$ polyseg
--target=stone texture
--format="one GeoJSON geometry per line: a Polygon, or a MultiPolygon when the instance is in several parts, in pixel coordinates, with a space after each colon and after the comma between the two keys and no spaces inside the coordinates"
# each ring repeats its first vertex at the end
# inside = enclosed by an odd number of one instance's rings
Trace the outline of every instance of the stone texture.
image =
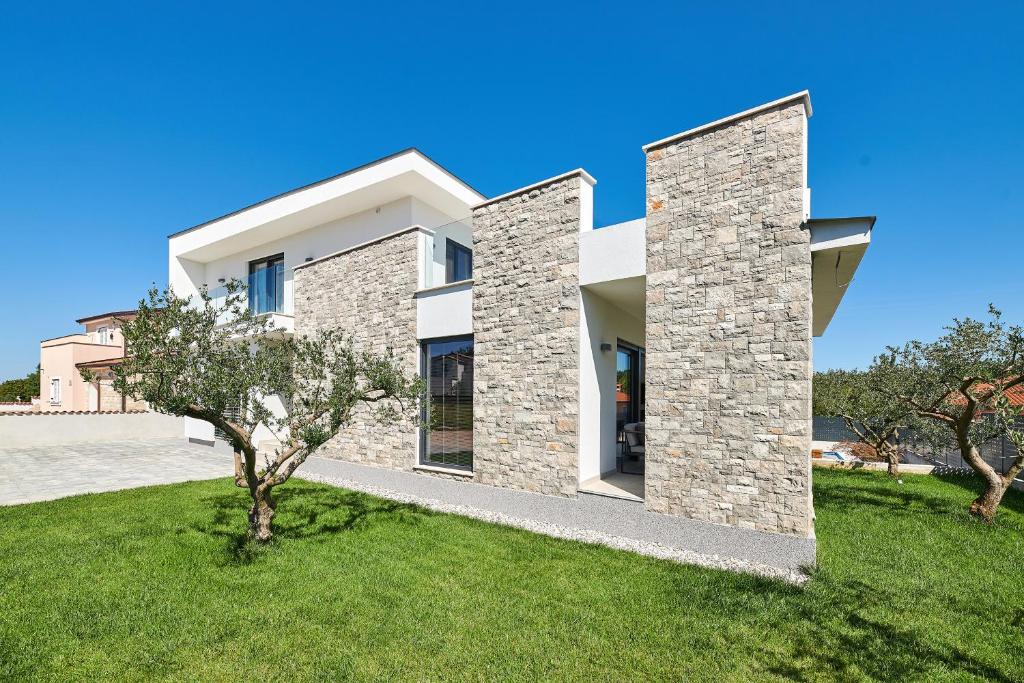
{"type": "Polygon", "coordinates": [[[803,229],[805,111],[803,101],[791,102],[647,151],[647,244],[646,505],[649,510],[742,527],[806,536],[811,532],[810,466],[811,312],[811,260],[808,232],[803,229]]]}
{"type": "MultiPolygon", "coordinates": [[[[408,374],[419,373],[419,355],[416,332],[417,240],[416,229],[406,231],[295,269],[293,282],[295,329],[297,335],[310,334],[323,329],[339,330],[352,336],[355,349],[380,353],[390,347],[408,374]]],[[[368,408],[362,408],[357,411],[351,424],[319,449],[317,455],[399,469],[410,469],[416,464],[417,432],[412,420],[396,425],[380,425],[372,417],[368,408]]]]}
{"type": "Polygon", "coordinates": [[[579,308],[578,261],[582,178],[578,173],[474,209],[474,258],[473,323],[475,342],[474,425],[474,470],[478,482],[557,495],[576,495],[578,480],[577,428],[579,416],[579,308]]]}

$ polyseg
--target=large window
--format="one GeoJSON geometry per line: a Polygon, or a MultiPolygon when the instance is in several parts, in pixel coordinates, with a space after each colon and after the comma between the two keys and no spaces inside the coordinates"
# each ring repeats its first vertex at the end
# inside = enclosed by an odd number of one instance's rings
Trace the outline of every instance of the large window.
{"type": "Polygon", "coordinates": [[[284,297],[283,293],[284,281],[284,258],[282,253],[274,256],[250,262],[249,266],[248,291],[250,310],[255,314],[279,312],[283,311],[284,297]]]}
{"type": "Polygon", "coordinates": [[[468,248],[450,239],[446,239],[446,283],[452,283],[470,279],[472,276],[472,251],[468,248]]]}
{"type": "Polygon", "coordinates": [[[427,381],[427,396],[424,402],[422,453],[422,464],[468,469],[472,469],[473,375],[474,361],[472,336],[423,342],[423,375],[427,381]]]}

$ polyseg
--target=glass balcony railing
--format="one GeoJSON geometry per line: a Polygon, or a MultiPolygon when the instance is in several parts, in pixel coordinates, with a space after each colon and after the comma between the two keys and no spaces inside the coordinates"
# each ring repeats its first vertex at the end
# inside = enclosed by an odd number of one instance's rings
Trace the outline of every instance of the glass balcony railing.
{"type": "Polygon", "coordinates": [[[472,279],[472,217],[467,217],[432,228],[429,235],[423,237],[425,243],[422,252],[425,261],[420,266],[422,275],[420,281],[422,287],[429,288],[472,279]]]}

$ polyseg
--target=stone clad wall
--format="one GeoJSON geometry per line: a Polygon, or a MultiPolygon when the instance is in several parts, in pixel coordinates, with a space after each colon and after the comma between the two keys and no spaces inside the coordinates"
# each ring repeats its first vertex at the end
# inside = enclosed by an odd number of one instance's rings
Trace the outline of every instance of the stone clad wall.
{"type": "Polygon", "coordinates": [[[481,483],[561,495],[576,495],[578,480],[579,303],[578,266],[582,174],[577,173],[487,204],[474,210],[473,323],[475,342],[474,413],[474,472],[481,483]]]}
{"type": "Polygon", "coordinates": [[[805,109],[803,99],[792,99],[774,108],[647,150],[647,243],[646,506],[650,510],[743,527],[806,536],[811,532],[810,466],[811,414],[811,260],[808,231],[800,228],[804,217],[805,109]]]}
{"type": "MultiPolygon", "coordinates": [[[[414,298],[418,274],[416,229],[406,231],[295,269],[293,282],[295,329],[296,335],[309,334],[320,329],[335,329],[354,335],[355,349],[368,349],[379,353],[390,347],[403,362],[405,371],[410,375],[420,372],[416,328],[416,303],[414,298]]],[[[404,470],[410,469],[416,464],[417,432],[413,419],[397,425],[384,426],[376,424],[366,408],[361,408],[352,424],[321,447],[316,455],[404,470]]]]}

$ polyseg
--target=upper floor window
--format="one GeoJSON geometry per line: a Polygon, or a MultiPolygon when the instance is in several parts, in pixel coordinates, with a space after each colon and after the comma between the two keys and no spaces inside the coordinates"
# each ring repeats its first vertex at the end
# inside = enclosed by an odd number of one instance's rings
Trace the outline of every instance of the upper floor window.
{"type": "Polygon", "coordinates": [[[470,279],[472,276],[472,251],[468,248],[450,239],[446,239],[446,283],[452,283],[470,279]]]}
{"type": "Polygon", "coordinates": [[[98,344],[109,344],[111,340],[111,336],[108,327],[105,326],[98,328],[97,332],[98,344]]]}
{"type": "Polygon", "coordinates": [[[282,312],[284,303],[283,289],[284,283],[284,257],[282,253],[277,255],[250,262],[249,266],[248,287],[248,293],[250,310],[255,314],[282,312]]]}

